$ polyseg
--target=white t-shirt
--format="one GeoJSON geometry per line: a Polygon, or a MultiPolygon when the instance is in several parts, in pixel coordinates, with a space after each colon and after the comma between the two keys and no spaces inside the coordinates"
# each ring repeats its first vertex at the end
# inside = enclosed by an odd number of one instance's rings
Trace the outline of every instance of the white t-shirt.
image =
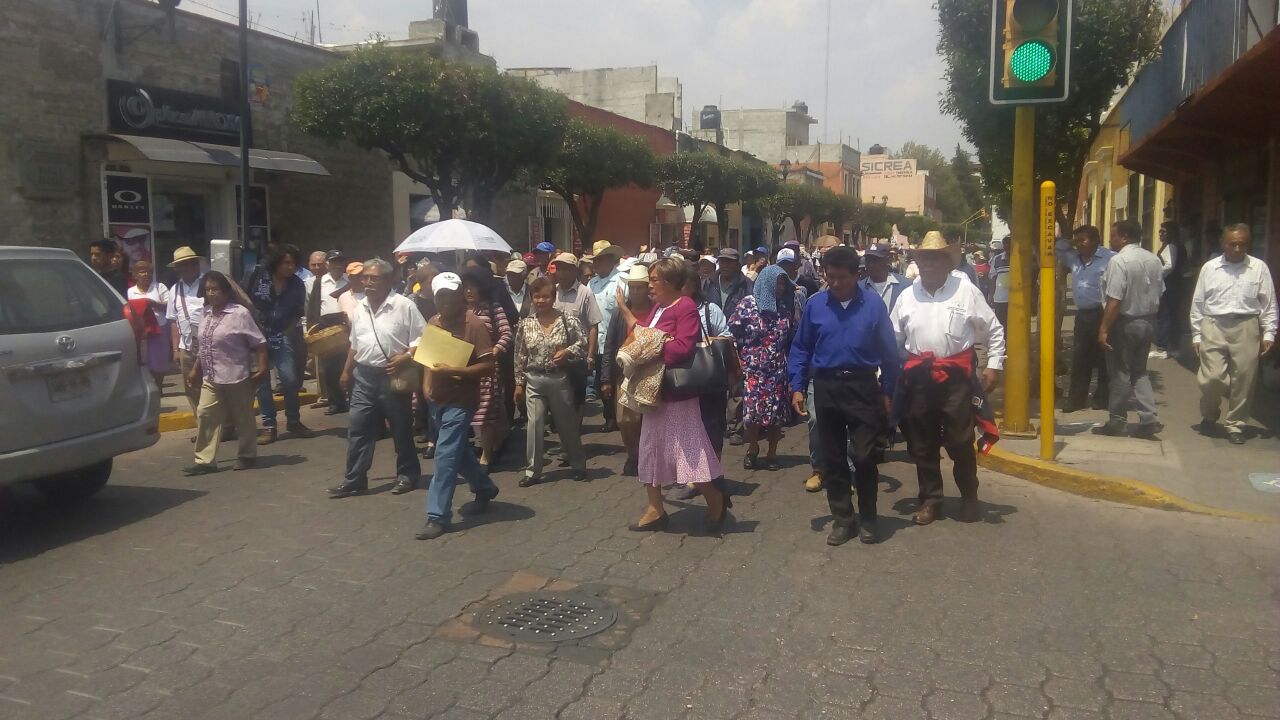
{"type": "MultiPolygon", "coordinates": [[[[147,292],[140,291],[136,285],[128,288],[126,299],[130,300],[146,298],[166,306],[170,299],[169,289],[162,283],[153,282],[147,292]]],[[[157,324],[161,327],[167,326],[168,322],[165,310],[157,310],[153,307],[157,320],[157,324]]]]}

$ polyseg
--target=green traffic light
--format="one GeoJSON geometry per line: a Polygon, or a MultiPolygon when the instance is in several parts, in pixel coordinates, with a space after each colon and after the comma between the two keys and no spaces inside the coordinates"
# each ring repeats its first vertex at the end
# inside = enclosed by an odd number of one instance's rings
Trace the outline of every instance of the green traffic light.
{"type": "Polygon", "coordinates": [[[1025,83],[1033,83],[1042,80],[1053,70],[1055,62],[1054,52],[1048,44],[1039,40],[1032,40],[1024,43],[1015,48],[1010,58],[1010,72],[1018,80],[1025,83]]]}

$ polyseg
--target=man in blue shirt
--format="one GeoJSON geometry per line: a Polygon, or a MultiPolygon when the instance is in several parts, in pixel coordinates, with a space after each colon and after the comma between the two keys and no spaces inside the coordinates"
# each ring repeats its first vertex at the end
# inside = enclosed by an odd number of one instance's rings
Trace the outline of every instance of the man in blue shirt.
{"type": "Polygon", "coordinates": [[[1115,255],[1114,251],[1101,247],[1100,231],[1094,226],[1081,226],[1074,231],[1075,252],[1071,253],[1069,259],[1073,298],[1077,309],[1074,326],[1070,384],[1067,400],[1061,410],[1065,413],[1075,412],[1086,408],[1092,375],[1096,367],[1098,374],[1097,387],[1093,395],[1092,408],[1106,409],[1109,389],[1104,349],[1098,343],[1098,334],[1104,310],[1102,279],[1110,259],[1115,255]]]}
{"type": "Polygon", "coordinates": [[[885,443],[889,429],[889,403],[900,371],[896,338],[885,303],[876,295],[857,286],[859,259],[853,248],[836,247],[824,256],[823,263],[829,290],[817,294],[807,304],[789,354],[788,369],[795,411],[805,416],[806,391],[812,379],[821,468],[834,523],[826,542],[833,546],[845,544],[856,532],[861,542],[869,544],[878,541],[876,514],[878,475],[876,449],[885,443]],[[851,487],[856,478],[860,527],[853,514],[851,487]]]}
{"type": "MultiPolygon", "coordinates": [[[[597,375],[597,387],[601,385],[598,375],[601,371],[603,350],[609,326],[618,309],[616,297],[621,275],[617,267],[624,250],[606,241],[598,241],[593,248],[593,267],[594,275],[588,282],[588,287],[595,296],[602,317],[598,331],[597,353],[591,360],[593,365],[592,369],[597,375]]],[[[618,428],[616,421],[616,408],[612,392],[606,393],[602,390],[600,394],[604,424],[600,432],[609,433],[616,432],[618,428]]]]}
{"type": "Polygon", "coordinates": [[[911,287],[911,284],[905,277],[891,270],[891,249],[886,245],[877,243],[868,247],[863,258],[866,275],[858,284],[862,290],[878,295],[891,312],[901,293],[911,287]]]}
{"type": "MultiPolygon", "coordinates": [[[[305,283],[295,274],[301,262],[301,253],[297,247],[289,244],[268,245],[266,261],[252,276],[246,289],[252,304],[252,309],[269,345],[269,360],[276,372],[283,392],[286,428],[294,437],[311,438],[315,434],[301,422],[299,398],[301,379],[296,360],[299,353],[305,353],[305,347],[300,347],[298,339],[300,322],[305,315],[306,297],[305,283]]],[[[263,425],[258,434],[258,445],[270,444],[277,439],[277,414],[270,379],[258,387],[257,397],[263,425]]]]}

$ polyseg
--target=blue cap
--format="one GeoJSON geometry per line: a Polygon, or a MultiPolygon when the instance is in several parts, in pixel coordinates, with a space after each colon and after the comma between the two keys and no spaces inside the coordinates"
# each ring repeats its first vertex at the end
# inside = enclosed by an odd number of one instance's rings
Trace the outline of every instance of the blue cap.
{"type": "Polygon", "coordinates": [[[556,247],[552,243],[544,241],[535,246],[536,251],[550,254],[556,252],[556,247]]]}
{"type": "Polygon", "coordinates": [[[768,256],[770,254],[767,248],[762,246],[756,248],[754,252],[758,255],[764,256],[768,256]]]}

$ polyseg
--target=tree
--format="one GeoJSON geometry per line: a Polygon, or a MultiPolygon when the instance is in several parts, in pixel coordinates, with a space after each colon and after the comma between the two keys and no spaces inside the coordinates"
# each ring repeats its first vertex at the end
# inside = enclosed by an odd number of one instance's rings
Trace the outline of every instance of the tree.
{"type": "Polygon", "coordinates": [[[717,221],[722,241],[727,237],[728,221],[727,206],[741,202],[750,201],[768,194],[776,187],[776,180],[769,166],[743,160],[731,159],[711,151],[691,151],[664,157],[658,164],[657,179],[667,197],[677,204],[693,207],[694,247],[703,247],[702,237],[696,230],[708,206],[717,209],[717,221]]]}
{"type": "Polygon", "coordinates": [[[466,202],[474,217],[485,219],[498,192],[522,174],[547,164],[560,146],[567,119],[564,99],[523,79],[501,75],[492,69],[452,64],[420,54],[396,52],[377,44],[360,49],[339,63],[300,76],[295,86],[295,103],[290,114],[295,125],[304,132],[336,142],[346,140],[360,147],[384,151],[407,176],[429,188],[443,218],[466,202]]]}
{"type": "Polygon", "coordinates": [[[938,208],[944,217],[958,222],[965,219],[981,206],[981,203],[971,204],[965,196],[964,191],[950,164],[939,150],[913,141],[907,141],[894,157],[915,159],[919,170],[927,171],[932,179],[938,208]]]}
{"type": "Polygon", "coordinates": [[[893,226],[899,224],[905,217],[905,209],[897,208],[878,203],[865,203],[861,209],[861,223],[869,237],[884,239],[889,238],[892,232],[893,226]]]}
{"type": "MultiPolygon", "coordinates": [[[[1052,179],[1074,207],[1083,165],[1115,93],[1129,83],[1137,67],[1157,54],[1162,19],[1161,0],[1076,0],[1070,96],[1066,102],[1037,106],[1035,154],[1036,182],[1052,179]]],[[[1002,212],[1007,218],[1012,192],[1012,142],[1015,111],[1012,107],[991,105],[987,100],[990,81],[990,35],[992,4],[989,0],[936,0],[940,26],[939,53],[946,61],[945,79],[947,84],[940,109],[961,121],[965,137],[977,149],[986,195],[999,199],[1002,212]]]]}
{"type": "Polygon", "coordinates": [[[539,185],[561,196],[568,206],[571,218],[585,247],[590,247],[594,242],[600,208],[607,190],[632,185],[647,187],[654,183],[655,159],[647,143],[641,138],[627,135],[614,128],[589,124],[577,119],[571,119],[566,129],[562,146],[552,159],[539,185]]]}
{"type": "Polygon", "coordinates": [[[786,184],[781,186],[775,194],[760,199],[757,203],[760,210],[770,218],[773,225],[775,238],[784,233],[787,220],[793,221],[797,234],[801,233],[802,225],[805,220],[810,220],[806,236],[799,238],[802,243],[807,243],[816,223],[828,221],[833,214],[836,198],[833,192],[824,186],[816,185],[800,185],[786,184]]]}

